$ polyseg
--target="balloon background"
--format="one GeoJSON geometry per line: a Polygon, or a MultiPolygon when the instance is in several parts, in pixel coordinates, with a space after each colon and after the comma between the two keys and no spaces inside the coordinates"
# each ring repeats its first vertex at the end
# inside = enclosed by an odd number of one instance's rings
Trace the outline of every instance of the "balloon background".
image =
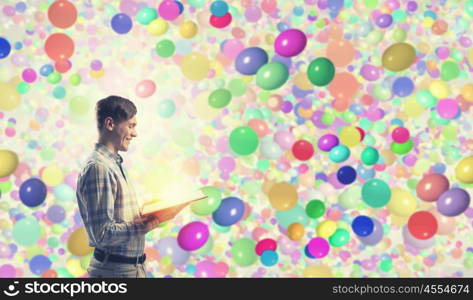
{"type": "Polygon", "coordinates": [[[112,94],[131,98],[138,107],[138,137],[124,156],[124,163],[140,201],[184,197],[187,190],[200,189],[209,196],[146,236],[147,271],[149,277],[473,277],[473,210],[469,196],[473,187],[473,122],[472,43],[473,1],[333,0],[239,0],[211,1],[197,0],[47,1],[41,0],[19,1],[6,0],[0,6],[0,277],[84,277],[92,254],[75,199],[76,177],[97,138],[94,109],[97,100],[112,94]]]}

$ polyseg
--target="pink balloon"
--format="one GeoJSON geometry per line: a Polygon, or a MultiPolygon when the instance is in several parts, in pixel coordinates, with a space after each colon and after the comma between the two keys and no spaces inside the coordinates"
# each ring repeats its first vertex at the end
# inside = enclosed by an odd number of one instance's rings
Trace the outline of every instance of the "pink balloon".
{"type": "Polygon", "coordinates": [[[170,0],[164,0],[164,1],[160,3],[158,10],[159,14],[159,16],[166,20],[172,21],[178,17],[180,12],[178,4],[174,1],[170,0]]]}
{"type": "Polygon", "coordinates": [[[135,91],[136,95],[142,98],[151,97],[149,96],[153,95],[156,89],[156,86],[154,82],[150,80],[144,80],[137,84],[135,91]]]}
{"type": "Polygon", "coordinates": [[[289,29],[280,33],[274,42],[274,46],[276,53],[282,56],[286,57],[290,57],[295,56],[302,52],[305,48],[307,43],[307,38],[305,34],[301,31],[297,29],[289,29]]]}
{"type": "Polygon", "coordinates": [[[457,115],[458,114],[460,109],[459,105],[455,100],[451,99],[444,99],[439,101],[436,108],[438,113],[442,118],[447,119],[454,119],[457,115]]]}
{"type": "Polygon", "coordinates": [[[244,44],[241,40],[237,39],[233,39],[226,41],[223,46],[223,52],[225,56],[231,59],[235,59],[238,55],[244,48],[244,44]]]}
{"type": "Polygon", "coordinates": [[[231,157],[230,157],[226,156],[228,157],[223,157],[219,160],[218,165],[219,169],[223,172],[225,173],[229,173],[233,171],[234,170],[236,165],[235,160],[231,157]]]}
{"type": "Polygon", "coordinates": [[[283,150],[287,150],[292,149],[292,145],[294,144],[295,139],[292,133],[288,131],[279,131],[275,134],[274,139],[274,140],[283,150]]]}
{"type": "Polygon", "coordinates": [[[202,261],[204,262],[199,262],[196,266],[196,270],[195,277],[198,278],[214,278],[219,276],[216,272],[216,264],[211,261],[202,261]]]}
{"type": "Polygon", "coordinates": [[[320,237],[316,237],[316,238],[311,239],[308,244],[308,250],[310,254],[316,258],[322,258],[326,256],[329,252],[330,248],[329,244],[326,239],[320,237]]]}
{"type": "Polygon", "coordinates": [[[177,239],[179,246],[184,250],[189,251],[193,251],[198,249],[202,247],[207,241],[209,237],[209,231],[207,225],[201,222],[191,222],[183,227],[179,232],[177,239]]]}
{"type": "Polygon", "coordinates": [[[218,278],[224,278],[227,274],[229,270],[229,266],[224,262],[219,262],[215,264],[215,266],[214,270],[218,278]]]}
{"type": "Polygon", "coordinates": [[[22,72],[22,77],[25,82],[31,83],[35,81],[37,77],[37,75],[34,69],[28,68],[22,72]]]}

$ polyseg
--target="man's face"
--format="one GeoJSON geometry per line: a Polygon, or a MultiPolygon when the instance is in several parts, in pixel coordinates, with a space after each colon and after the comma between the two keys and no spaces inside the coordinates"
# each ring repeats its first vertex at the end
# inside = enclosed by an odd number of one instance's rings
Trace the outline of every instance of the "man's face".
{"type": "Polygon", "coordinates": [[[120,123],[116,127],[116,131],[114,130],[116,134],[115,137],[116,137],[115,142],[115,146],[118,151],[127,151],[131,140],[132,138],[137,137],[136,126],[137,125],[136,116],[134,116],[134,117],[126,121],[124,121],[120,123]]]}

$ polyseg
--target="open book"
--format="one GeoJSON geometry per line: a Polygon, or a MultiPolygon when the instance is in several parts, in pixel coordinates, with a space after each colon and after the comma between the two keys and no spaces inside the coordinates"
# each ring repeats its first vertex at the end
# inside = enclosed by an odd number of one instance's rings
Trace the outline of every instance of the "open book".
{"type": "Polygon", "coordinates": [[[145,203],[142,207],[142,215],[146,216],[151,214],[155,215],[166,214],[168,211],[178,209],[179,206],[182,209],[193,202],[201,200],[208,197],[200,191],[197,191],[192,194],[187,196],[189,198],[181,199],[177,199],[173,201],[169,200],[155,200],[145,203]]]}

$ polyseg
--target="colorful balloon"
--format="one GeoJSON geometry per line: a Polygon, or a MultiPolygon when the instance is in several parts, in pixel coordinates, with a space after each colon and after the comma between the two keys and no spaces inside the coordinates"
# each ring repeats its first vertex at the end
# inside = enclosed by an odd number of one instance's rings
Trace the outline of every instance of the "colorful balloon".
{"type": "Polygon", "coordinates": [[[371,179],[363,184],[361,195],[364,202],[370,206],[376,208],[385,207],[391,199],[391,190],[387,183],[380,179],[371,179]]]}
{"type": "Polygon", "coordinates": [[[68,59],[73,55],[74,51],[74,43],[72,39],[67,35],[63,33],[54,33],[49,36],[46,40],[44,48],[46,53],[52,60],[57,61],[64,61],[68,59]]]}
{"type": "Polygon", "coordinates": [[[341,247],[348,243],[350,240],[350,234],[348,230],[342,228],[338,228],[333,235],[332,234],[329,238],[330,245],[334,247],[341,247]]]}
{"type": "Polygon", "coordinates": [[[8,56],[11,50],[11,46],[8,40],[3,37],[0,37],[0,59],[2,59],[8,56]]]}
{"type": "Polygon", "coordinates": [[[440,196],[449,189],[449,181],[444,175],[440,174],[428,174],[423,177],[418,183],[416,187],[417,196],[423,201],[432,202],[437,201],[440,196]]]}
{"type": "Polygon", "coordinates": [[[311,83],[317,86],[325,86],[332,82],[335,75],[335,68],[333,63],[327,58],[320,57],[313,60],[309,65],[307,69],[307,76],[311,83]]]}
{"type": "Polygon", "coordinates": [[[286,57],[290,57],[295,56],[301,53],[305,49],[307,42],[307,38],[305,34],[301,31],[297,29],[289,29],[280,33],[274,42],[274,46],[275,52],[282,56],[286,57]]]}
{"type": "Polygon", "coordinates": [[[229,104],[232,98],[231,92],[226,89],[222,88],[219,89],[215,90],[210,94],[208,99],[209,105],[215,108],[220,109],[218,108],[223,108],[229,104]]]}
{"type": "Polygon", "coordinates": [[[289,75],[288,68],[283,64],[279,62],[271,62],[266,64],[259,68],[256,74],[256,84],[261,88],[265,90],[273,90],[278,88],[284,85],[284,84],[288,79],[289,75]]]}
{"type": "Polygon", "coordinates": [[[297,241],[304,237],[305,231],[305,229],[303,225],[299,223],[295,222],[290,225],[289,226],[287,230],[288,232],[288,236],[291,240],[296,241],[297,241]]]}
{"type": "Polygon", "coordinates": [[[256,244],[255,250],[257,255],[260,256],[266,251],[268,250],[275,251],[277,248],[277,242],[273,239],[267,238],[260,241],[256,244]]]}
{"type": "Polygon", "coordinates": [[[244,75],[252,75],[257,74],[258,70],[264,65],[268,64],[268,55],[264,49],[257,47],[251,47],[245,49],[239,53],[235,61],[235,67],[237,71],[244,75]]]}
{"type": "Polygon", "coordinates": [[[319,200],[311,200],[306,206],[305,210],[307,215],[311,218],[316,219],[322,216],[325,212],[325,203],[319,200]]]}
{"type": "Polygon", "coordinates": [[[393,214],[397,216],[404,217],[408,217],[414,213],[417,207],[417,202],[415,197],[409,192],[405,190],[398,187],[393,187],[391,190],[391,199],[388,204],[388,210],[393,214]]]}
{"type": "Polygon", "coordinates": [[[209,21],[212,26],[216,28],[224,28],[228,26],[232,21],[232,16],[228,11],[224,16],[220,17],[213,15],[210,16],[210,21],[209,21]]]}
{"type": "Polygon", "coordinates": [[[0,152],[0,178],[8,176],[15,172],[15,171],[18,167],[19,161],[17,154],[11,150],[1,149],[0,152]]]}
{"type": "Polygon", "coordinates": [[[299,140],[294,143],[292,147],[292,152],[295,158],[302,161],[306,161],[310,159],[314,154],[314,149],[311,143],[305,140],[299,140]]]}
{"type": "Polygon", "coordinates": [[[191,204],[191,211],[199,216],[207,216],[214,212],[220,205],[222,200],[221,192],[218,188],[211,186],[207,186],[200,189],[201,191],[207,198],[197,201],[191,204]]]}
{"type": "Polygon", "coordinates": [[[360,237],[364,237],[368,236],[373,232],[374,228],[374,223],[372,219],[366,216],[357,216],[352,222],[351,227],[352,225],[352,229],[356,235],[360,237]]]}
{"type": "Polygon", "coordinates": [[[364,164],[370,166],[376,164],[379,159],[379,154],[377,150],[375,148],[371,147],[368,147],[364,149],[361,155],[361,159],[364,164]]]}
{"type": "Polygon", "coordinates": [[[456,177],[460,182],[468,184],[473,183],[473,156],[469,156],[469,157],[464,158],[456,165],[455,169],[455,173],[456,177]]]}
{"type": "Polygon", "coordinates": [[[257,259],[257,256],[255,250],[255,242],[247,238],[242,238],[234,243],[231,250],[233,259],[236,264],[243,267],[252,265],[257,259]]]}
{"type": "Polygon", "coordinates": [[[201,222],[192,222],[182,227],[178,234],[177,241],[181,248],[187,251],[193,251],[198,249],[202,247],[207,241],[209,237],[209,231],[208,226],[201,222]]]}
{"type": "Polygon", "coordinates": [[[233,130],[230,135],[229,140],[230,146],[232,150],[236,153],[240,155],[248,155],[253,153],[257,148],[259,144],[259,140],[257,135],[255,131],[249,127],[245,126],[241,126],[233,130]]]}
{"type": "Polygon", "coordinates": [[[396,127],[393,131],[391,135],[393,139],[396,143],[402,144],[408,141],[410,137],[410,135],[409,130],[404,127],[396,127]]]}
{"type": "Polygon", "coordinates": [[[269,250],[267,250],[263,252],[260,258],[261,263],[265,266],[268,267],[269,267],[273,266],[277,264],[279,258],[277,253],[275,251],[269,250]]]}
{"type": "Polygon", "coordinates": [[[309,242],[307,246],[308,252],[315,258],[321,258],[326,257],[330,250],[330,246],[326,239],[319,237],[315,237],[317,238],[312,238],[309,242]]]}
{"type": "Polygon", "coordinates": [[[428,211],[418,211],[410,216],[407,226],[410,234],[415,238],[422,240],[427,240],[434,236],[437,232],[438,227],[436,218],[428,211]]]}
{"type": "Polygon", "coordinates": [[[437,209],[442,215],[450,217],[457,216],[461,214],[467,210],[470,204],[470,197],[469,193],[465,190],[460,188],[452,188],[442,193],[437,202],[437,209]]]}
{"type": "Polygon", "coordinates": [[[382,57],[382,61],[383,67],[391,71],[396,72],[404,70],[410,67],[414,63],[416,56],[416,52],[413,46],[407,43],[397,43],[388,47],[383,53],[382,57]]]}
{"type": "Polygon", "coordinates": [[[36,207],[40,205],[45,201],[47,193],[47,189],[45,183],[39,179],[35,178],[30,178],[21,184],[19,193],[21,201],[28,207],[36,207]]]}
{"type": "Polygon", "coordinates": [[[144,80],[137,84],[135,91],[136,95],[142,98],[146,98],[152,96],[154,93],[156,89],[156,84],[151,80],[144,80]]]}
{"type": "Polygon", "coordinates": [[[374,224],[374,226],[373,230],[370,235],[364,236],[358,236],[358,238],[364,245],[373,246],[377,244],[382,240],[384,233],[383,225],[376,219],[372,219],[374,224]]]}
{"type": "Polygon", "coordinates": [[[222,200],[219,207],[212,213],[212,217],[214,222],[221,226],[230,226],[240,221],[243,215],[245,210],[245,206],[243,201],[236,197],[227,197],[222,200]]]}
{"type": "Polygon", "coordinates": [[[48,18],[53,25],[59,28],[65,29],[71,26],[76,22],[77,18],[77,10],[75,6],[71,2],[64,0],[58,0],[51,4],[48,9],[48,18]]]}
{"type": "Polygon", "coordinates": [[[292,209],[297,203],[298,196],[295,187],[292,185],[284,182],[280,182],[273,185],[269,191],[268,196],[269,200],[271,204],[276,210],[285,211],[292,209]]]}
{"type": "Polygon", "coordinates": [[[125,34],[129,32],[132,28],[133,24],[131,19],[128,15],[121,13],[114,15],[111,21],[111,26],[114,31],[119,34],[125,34]]]}
{"type": "Polygon", "coordinates": [[[332,162],[338,163],[346,161],[349,157],[351,152],[350,152],[349,148],[344,145],[337,145],[331,149],[329,153],[329,157],[332,162]]]}
{"type": "Polygon", "coordinates": [[[349,166],[342,166],[337,172],[337,178],[340,183],[347,185],[353,183],[356,179],[357,174],[355,169],[353,167],[349,166]]]}

